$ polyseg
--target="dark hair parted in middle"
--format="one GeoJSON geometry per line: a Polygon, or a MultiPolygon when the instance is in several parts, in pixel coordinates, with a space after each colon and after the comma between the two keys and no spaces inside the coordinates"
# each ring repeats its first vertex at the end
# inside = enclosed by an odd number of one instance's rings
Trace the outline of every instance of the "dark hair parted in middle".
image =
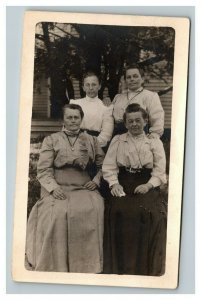
{"type": "Polygon", "coordinates": [[[144,71],[139,65],[135,63],[136,64],[132,64],[127,66],[126,67],[123,74],[124,75],[124,79],[126,79],[126,74],[128,70],[133,69],[138,69],[141,76],[142,77],[144,77],[144,71]]]}
{"type": "Polygon", "coordinates": [[[80,105],[74,104],[67,104],[65,105],[64,106],[62,110],[63,110],[63,115],[64,117],[65,110],[68,109],[79,110],[81,118],[82,120],[84,116],[84,113],[80,105]]]}
{"type": "Polygon", "coordinates": [[[88,77],[94,76],[97,77],[97,78],[99,82],[100,85],[101,83],[101,75],[94,71],[90,70],[86,72],[83,74],[82,81],[82,85],[84,83],[84,79],[88,77]]]}
{"type": "Polygon", "coordinates": [[[124,113],[123,118],[124,123],[126,123],[126,117],[128,113],[137,112],[141,112],[142,114],[143,119],[146,120],[148,119],[148,115],[146,111],[138,104],[137,103],[133,103],[133,104],[128,105],[124,113]]]}

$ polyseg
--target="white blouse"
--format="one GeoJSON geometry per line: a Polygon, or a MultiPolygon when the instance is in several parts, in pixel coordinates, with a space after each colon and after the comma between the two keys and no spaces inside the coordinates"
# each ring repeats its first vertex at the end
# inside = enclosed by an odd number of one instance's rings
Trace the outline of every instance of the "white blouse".
{"type": "Polygon", "coordinates": [[[86,96],[85,98],[74,100],[70,100],[71,105],[72,104],[77,104],[81,106],[83,110],[84,114],[84,117],[80,128],[90,130],[101,132],[98,136],[98,141],[102,147],[106,146],[107,144],[111,139],[114,127],[114,120],[112,114],[113,107],[112,106],[106,107],[98,97],[92,98],[86,96]]]}
{"type": "Polygon", "coordinates": [[[166,176],[165,172],[166,168],[166,160],[163,145],[159,138],[150,139],[146,137],[144,133],[138,136],[134,137],[128,132],[127,133],[120,135],[115,136],[112,141],[110,145],[103,163],[102,169],[104,178],[109,184],[109,186],[119,183],[118,180],[119,167],[126,166],[124,167],[140,168],[144,167],[152,169],[151,176],[150,180],[148,182],[152,184],[154,188],[166,182],[166,176]]]}
{"type": "Polygon", "coordinates": [[[116,123],[123,121],[123,115],[127,106],[132,103],[136,103],[138,104],[147,111],[149,119],[150,129],[149,128],[150,133],[152,132],[157,133],[160,137],[163,133],[164,129],[164,111],[161,104],[158,94],[148,90],[144,89],[141,87],[134,93],[129,93],[129,95],[125,92],[121,94],[117,94],[114,99],[112,103],[113,107],[113,116],[116,123]]]}

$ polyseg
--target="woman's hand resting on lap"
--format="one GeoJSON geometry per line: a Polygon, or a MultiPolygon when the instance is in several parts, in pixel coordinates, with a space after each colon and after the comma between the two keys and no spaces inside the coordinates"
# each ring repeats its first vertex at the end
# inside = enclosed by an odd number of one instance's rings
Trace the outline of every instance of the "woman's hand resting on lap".
{"type": "Polygon", "coordinates": [[[83,186],[89,190],[93,191],[94,190],[97,188],[97,184],[93,181],[90,181],[88,182],[83,186]]]}
{"type": "Polygon", "coordinates": [[[148,192],[149,190],[153,188],[152,184],[151,183],[147,183],[145,184],[144,184],[137,186],[135,190],[134,189],[134,193],[139,193],[144,194],[148,192]]]}
{"type": "Polygon", "coordinates": [[[111,193],[112,195],[118,197],[125,196],[125,194],[123,188],[120,184],[115,184],[112,186],[111,193]]]}
{"type": "Polygon", "coordinates": [[[63,191],[61,187],[57,187],[52,193],[52,194],[55,199],[64,200],[66,199],[66,196],[63,191]]]}

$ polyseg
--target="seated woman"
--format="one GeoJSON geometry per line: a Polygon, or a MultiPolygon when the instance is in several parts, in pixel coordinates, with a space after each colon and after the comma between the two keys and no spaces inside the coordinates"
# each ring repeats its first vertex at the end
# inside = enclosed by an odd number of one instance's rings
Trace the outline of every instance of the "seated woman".
{"type": "Polygon", "coordinates": [[[159,185],[166,182],[165,168],[166,164],[165,155],[162,142],[158,139],[148,139],[143,130],[147,120],[147,112],[137,104],[130,104],[126,109],[124,116],[124,122],[128,132],[121,135],[116,135],[111,142],[102,167],[104,179],[108,182],[111,191],[108,201],[105,217],[104,262],[104,273],[150,275],[157,276],[164,273],[164,269],[166,242],[166,205],[160,193],[159,185]]]}
{"type": "Polygon", "coordinates": [[[37,176],[41,186],[41,199],[36,203],[31,212],[28,221],[27,229],[26,258],[32,270],[43,271],[75,272],[94,273],[98,273],[102,272],[103,257],[103,251],[102,247],[103,239],[103,225],[104,201],[97,189],[100,180],[101,170],[104,154],[98,143],[96,138],[80,131],[80,125],[84,115],[80,106],[73,104],[64,105],[63,113],[64,129],[60,132],[52,134],[44,139],[37,168],[37,176]],[[96,176],[92,180],[89,175],[90,164],[94,162],[99,170],[96,176]]]}
{"type": "Polygon", "coordinates": [[[143,88],[144,78],[144,73],[142,69],[136,64],[128,66],[125,71],[124,77],[128,90],[120,94],[117,94],[112,102],[113,106],[113,115],[115,123],[114,128],[114,135],[124,133],[127,131],[124,125],[123,119],[123,115],[127,106],[132,103],[136,103],[138,104],[147,111],[148,115],[149,134],[149,138],[159,137],[163,134],[164,128],[164,111],[161,104],[160,99],[157,93],[148,90],[143,88]]]}
{"type": "Polygon", "coordinates": [[[70,104],[71,103],[77,104],[81,106],[84,112],[84,117],[81,126],[81,128],[85,130],[90,134],[97,137],[99,143],[102,148],[105,148],[111,139],[114,127],[114,120],[112,115],[112,111],[113,107],[104,105],[102,101],[98,97],[98,92],[101,87],[100,80],[97,74],[93,72],[86,72],[83,77],[83,89],[86,94],[85,98],[74,100],[70,100],[70,104]]]}

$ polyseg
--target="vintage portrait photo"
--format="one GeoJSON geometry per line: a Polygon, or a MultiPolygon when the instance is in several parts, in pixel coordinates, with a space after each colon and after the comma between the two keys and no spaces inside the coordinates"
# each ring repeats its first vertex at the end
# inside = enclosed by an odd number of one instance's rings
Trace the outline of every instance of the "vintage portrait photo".
{"type": "Polygon", "coordinates": [[[188,18],[177,18],[40,12],[26,12],[24,21],[19,126],[13,252],[13,279],[17,281],[124,286],[143,287],[176,288],[178,281],[179,247],[180,240],[185,122],[188,58],[189,22],[188,18]]]}

